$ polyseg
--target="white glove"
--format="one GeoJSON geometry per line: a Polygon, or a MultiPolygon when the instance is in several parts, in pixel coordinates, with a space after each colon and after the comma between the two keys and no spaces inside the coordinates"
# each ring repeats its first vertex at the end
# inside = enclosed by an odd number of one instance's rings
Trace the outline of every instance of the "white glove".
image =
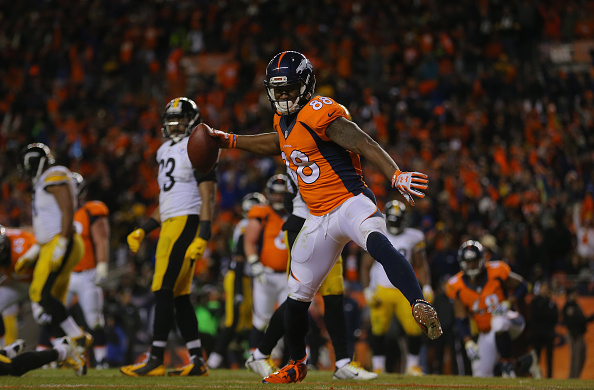
{"type": "Polygon", "coordinates": [[[368,306],[372,306],[376,305],[380,302],[379,301],[375,295],[375,289],[368,287],[363,289],[364,296],[368,306]]]}
{"type": "Polygon", "coordinates": [[[43,308],[39,303],[33,302],[31,303],[32,313],[34,318],[37,323],[42,326],[47,325],[48,325],[52,322],[52,318],[50,314],[46,313],[43,308]]]}
{"type": "Polygon", "coordinates": [[[427,175],[419,172],[401,172],[400,170],[396,170],[392,179],[392,186],[397,188],[403,196],[413,207],[415,203],[412,194],[420,198],[424,198],[425,194],[418,190],[427,190],[428,177],[427,175]]]}
{"type": "Polygon", "coordinates": [[[253,278],[258,280],[261,284],[265,284],[266,282],[266,275],[274,272],[270,267],[264,266],[260,261],[253,263],[250,266],[250,273],[253,278]]]}
{"type": "Polygon", "coordinates": [[[479,352],[478,345],[473,340],[469,340],[465,343],[465,347],[467,355],[470,361],[478,360],[479,358],[479,352]]]}
{"type": "Polygon", "coordinates": [[[60,235],[54,247],[51,259],[50,264],[51,271],[54,272],[58,270],[62,264],[64,256],[66,252],[68,244],[68,239],[60,235]]]}
{"type": "Polygon", "coordinates": [[[14,270],[17,274],[21,274],[24,270],[32,265],[37,259],[39,255],[40,251],[40,245],[36,243],[30,247],[28,251],[24,253],[21,257],[18,258],[16,264],[15,262],[14,270]]]}
{"type": "Polygon", "coordinates": [[[107,279],[109,271],[109,266],[107,262],[98,262],[96,266],[95,284],[97,285],[101,285],[107,281],[107,279]]]}
{"type": "Polygon", "coordinates": [[[500,316],[505,314],[510,309],[511,305],[509,301],[505,300],[504,300],[491,312],[492,316],[500,316]]]}

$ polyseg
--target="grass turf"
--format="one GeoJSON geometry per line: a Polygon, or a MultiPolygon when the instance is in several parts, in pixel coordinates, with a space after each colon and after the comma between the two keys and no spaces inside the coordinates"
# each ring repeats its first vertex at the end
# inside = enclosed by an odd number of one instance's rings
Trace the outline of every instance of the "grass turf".
{"type": "Polygon", "coordinates": [[[594,381],[588,380],[533,379],[529,378],[504,379],[500,378],[477,378],[454,376],[441,376],[407,377],[397,374],[381,374],[375,381],[343,381],[333,380],[331,371],[319,371],[309,372],[304,382],[298,384],[282,385],[262,384],[257,376],[245,370],[211,370],[208,377],[145,377],[133,378],[122,375],[118,369],[100,370],[91,369],[86,377],[76,377],[71,370],[37,370],[29,372],[22,377],[0,377],[0,389],[23,389],[40,388],[63,389],[211,389],[287,389],[304,390],[309,389],[342,390],[352,389],[360,390],[417,389],[467,389],[471,390],[486,389],[524,390],[529,389],[594,389],[594,381]]]}

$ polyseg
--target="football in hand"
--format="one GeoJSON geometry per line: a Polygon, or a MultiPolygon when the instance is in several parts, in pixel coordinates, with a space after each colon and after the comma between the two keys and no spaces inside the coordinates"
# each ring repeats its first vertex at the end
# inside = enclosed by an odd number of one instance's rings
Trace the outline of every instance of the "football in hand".
{"type": "Polygon", "coordinates": [[[192,165],[196,171],[202,174],[205,174],[211,171],[217,162],[219,154],[219,148],[216,142],[208,133],[208,126],[200,122],[193,130],[189,137],[187,147],[187,152],[192,165]]]}

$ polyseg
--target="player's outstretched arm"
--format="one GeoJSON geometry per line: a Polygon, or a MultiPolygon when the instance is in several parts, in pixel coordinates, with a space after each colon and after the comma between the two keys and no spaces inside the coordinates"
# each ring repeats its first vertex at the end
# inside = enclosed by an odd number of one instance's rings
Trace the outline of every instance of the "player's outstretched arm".
{"type": "Polygon", "coordinates": [[[225,132],[208,127],[209,135],[215,139],[220,148],[236,148],[258,154],[263,155],[281,155],[280,146],[277,133],[273,132],[254,135],[239,135],[225,132]]]}
{"type": "Polygon", "coordinates": [[[415,204],[413,195],[422,198],[426,195],[420,191],[427,189],[427,175],[419,172],[401,172],[398,166],[386,151],[381,148],[377,142],[359,128],[355,123],[343,118],[338,118],[330,124],[326,130],[326,135],[334,142],[348,150],[364,157],[379,168],[385,176],[392,180],[392,187],[396,187],[403,196],[411,205],[415,204]]]}

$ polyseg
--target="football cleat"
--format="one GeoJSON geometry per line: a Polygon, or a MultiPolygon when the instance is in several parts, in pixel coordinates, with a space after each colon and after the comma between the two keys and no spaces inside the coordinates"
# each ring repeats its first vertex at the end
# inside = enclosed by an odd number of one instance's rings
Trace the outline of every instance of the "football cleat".
{"type": "Polygon", "coordinates": [[[6,355],[9,359],[13,359],[14,358],[24,350],[25,346],[25,341],[22,339],[17,339],[12,343],[4,347],[3,349],[6,353],[6,355]]]}
{"type": "Polygon", "coordinates": [[[54,339],[53,343],[57,348],[66,347],[66,355],[63,361],[59,362],[59,366],[73,369],[78,377],[86,374],[86,361],[83,355],[79,351],[78,347],[73,340],[66,336],[55,340],[54,339]]]}
{"type": "Polygon", "coordinates": [[[305,363],[306,357],[296,362],[292,360],[285,366],[281,369],[269,375],[262,380],[262,383],[295,383],[300,382],[306,377],[307,373],[307,366],[305,363]]]}
{"type": "Polygon", "coordinates": [[[501,363],[502,377],[505,378],[516,378],[516,374],[514,370],[514,363],[510,361],[506,361],[501,363]]]}
{"type": "Polygon", "coordinates": [[[426,301],[418,298],[412,307],[412,313],[414,318],[426,335],[431,339],[436,339],[442,335],[443,333],[437,314],[433,306],[426,301]]]}
{"type": "Polygon", "coordinates": [[[423,376],[424,374],[420,366],[414,365],[406,368],[405,375],[410,376],[423,376]]]}
{"type": "Polygon", "coordinates": [[[192,356],[190,359],[190,364],[187,365],[178,370],[168,372],[168,376],[208,376],[209,372],[207,365],[202,357],[192,356]]]}
{"type": "Polygon", "coordinates": [[[278,371],[278,369],[272,361],[270,357],[268,356],[262,359],[255,359],[252,353],[245,363],[245,367],[249,370],[255,373],[261,377],[264,378],[276,371],[278,371]]]}
{"type": "MultiPolygon", "coordinates": [[[[79,337],[72,339],[76,346],[78,354],[83,356],[86,364],[86,359],[91,355],[89,355],[91,347],[94,341],[92,336],[90,333],[83,331],[83,335],[79,337]]],[[[87,372],[87,366],[85,363],[84,368],[84,374],[88,373],[87,372]]]]}
{"type": "Polygon", "coordinates": [[[351,361],[351,362],[338,369],[336,369],[333,375],[333,379],[342,380],[352,379],[353,380],[372,380],[377,378],[379,374],[365,370],[360,364],[359,362],[351,361]]]}
{"type": "Polygon", "coordinates": [[[121,367],[120,370],[124,375],[136,377],[143,376],[164,376],[166,371],[162,360],[152,355],[148,354],[147,358],[143,362],[132,365],[129,365],[121,367]]]}

